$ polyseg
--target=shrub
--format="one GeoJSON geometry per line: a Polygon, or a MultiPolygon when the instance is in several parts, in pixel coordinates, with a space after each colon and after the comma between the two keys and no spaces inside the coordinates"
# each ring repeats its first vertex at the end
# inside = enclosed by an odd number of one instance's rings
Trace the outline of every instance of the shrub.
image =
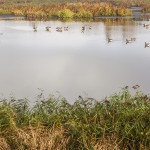
{"type": "Polygon", "coordinates": [[[60,11],[59,11],[57,15],[59,16],[57,17],[64,18],[71,18],[75,15],[74,14],[71,10],[67,9],[65,9],[60,11]]]}

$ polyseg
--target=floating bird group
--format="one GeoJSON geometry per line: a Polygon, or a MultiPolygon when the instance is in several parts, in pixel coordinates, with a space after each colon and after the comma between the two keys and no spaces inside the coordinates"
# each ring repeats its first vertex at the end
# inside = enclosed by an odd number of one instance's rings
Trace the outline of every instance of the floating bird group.
{"type": "Polygon", "coordinates": [[[132,38],[130,39],[126,39],[126,44],[131,43],[137,40],[135,39],[137,38],[132,38]]]}
{"type": "Polygon", "coordinates": [[[62,27],[56,27],[56,31],[58,32],[62,32],[62,27]]]}
{"type": "MultiPolygon", "coordinates": [[[[66,27],[62,28],[64,27],[56,27],[56,31],[58,32],[62,32],[64,28],[64,31],[68,31],[69,29],[69,27],[67,25],[66,27]]],[[[46,31],[49,31],[47,32],[51,31],[51,27],[50,26],[47,26],[45,27],[46,31]]],[[[34,25],[33,27],[33,31],[36,32],[37,32],[37,26],[34,25]]]]}
{"type": "Polygon", "coordinates": [[[93,28],[91,26],[87,25],[84,26],[83,25],[81,31],[83,34],[86,29],[87,29],[91,30],[93,28]]]}
{"type": "MultiPolygon", "coordinates": [[[[69,27],[67,26],[65,27],[56,27],[56,31],[58,32],[62,32],[64,29],[64,31],[68,31],[69,29],[69,27]]],[[[91,26],[88,25],[82,26],[81,30],[83,34],[86,29],[92,30],[91,29],[93,28],[91,26]]],[[[133,37],[129,39],[126,39],[126,44],[135,42],[136,40],[137,39],[133,37]]],[[[150,47],[150,43],[149,42],[145,42],[145,48],[150,47]]],[[[146,28],[150,28],[150,25],[148,24],[144,24],[142,25],[146,28]]],[[[36,32],[37,32],[37,26],[34,25],[33,27],[33,31],[36,32]]],[[[51,27],[49,26],[47,26],[45,27],[46,31],[50,31],[51,27]]],[[[108,38],[108,43],[113,42],[113,39],[112,38],[108,38]]],[[[1,33],[0,33],[1,36],[3,34],[1,33]]]]}
{"type": "Polygon", "coordinates": [[[64,31],[68,31],[69,27],[67,26],[68,27],[64,27],[64,31]]]}
{"type": "MultiPolygon", "coordinates": [[[[131,43],[137,40],[135,39],[137,38],[129,38],[131,39],[126,39],[126,44],[131,43]]],[[[112,38],[108,38],[108,43],[113,42],[113,39],[112,38]]]]}
{"type": "MultiPolygon", "coordinates": [[[[63,27],[56,27],[56,31],[58,32],[67,31],[69,30],[69,27],[67,26],[63,27]]],[[[83,34],[86,29],[91,30],[92,28],[92,27],[88,25],[83,25],[85,26],[82,26],[81,30],[83,34]]],[[[38,27],[35,25],[33,27],[33,31],[36,32],[37,32],[38,27]]],[[[51,27],[49,26],[47,26],[45,27],[46,31],[50,31],[51,29],[51,27]]]]}
{"type": "MultiPolygon", "coordinates": [[[[133,37],[129,39],[126,39],[126,44],[131,43],[136,41],[136,38],[133,38],[133,37]]],[[[145,42],[145,48],[150,47],[150,42],[145,42]]],[[[108,38],[108,43],[113,42],[113,39],[112,38],[108,38]]]]}

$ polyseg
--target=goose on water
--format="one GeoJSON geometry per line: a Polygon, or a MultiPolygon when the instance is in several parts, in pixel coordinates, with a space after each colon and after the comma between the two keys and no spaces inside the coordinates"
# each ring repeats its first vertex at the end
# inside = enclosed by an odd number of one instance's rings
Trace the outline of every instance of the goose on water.
{"type": "Polygon", "coordinates": [[[37,28],[38,27],[34,28],[34,32],[37,32],[37,28]]]}
{"type": "Polygon", "coordinates": [[[136,41],[136,38],[131,38],[131,41],[136,41]]]}
{"type": "Polygon", "coordinates": [[[150,28],[150,24],[143,24],[144,27],[149,28],[150,28]]]}
{"type": "Polygon", "coordinates": [[[146,42],[145,43],[145,48],[148,47],[150,47],[150,43],[146,42]]]}
{"type": "Polygon", "coordinates": [[[68,31],[68,26],[66,27],[64,27],[64,31],[68,31]]]}
{"type": "Polygon", "coordinates": [[[56,27],[56,31],[58,32],[62,32],[62,27],[56,27]]]}
{"type": "Polygon", "coordinates": [[[46,31],[50,31],[50,28],[52,27],[47,26],[46,29],[46,31]]]}
{"type": "Polygon", "coordinates": [[[83,34],[85,30],[85,26],[83,26],[81,31],[83,34]]]}
{"type": "Polygon", "coordinates": [[[37,32],[37,26],[34,25],[33,28],[34,32],[37,32]]]}
{"type": "Polygon", "coordinates": [[[134,42],[130,39],[126,39],[126,44],[134,42]]]}
{"type": "Polygon", "coordinates": [[[114,39],[108,38],[108,42],[112,42],[113,40],[114,39]]]}
{"type": "Polygon", "coordinates": [[[85,30],[85,26],[84,27],[83,25],[82,30],[85,30]]]}
{"type": "Polygon", "coordinates": [[[90,25],[89,27],[90,31],[92,28],[90,25]]]}

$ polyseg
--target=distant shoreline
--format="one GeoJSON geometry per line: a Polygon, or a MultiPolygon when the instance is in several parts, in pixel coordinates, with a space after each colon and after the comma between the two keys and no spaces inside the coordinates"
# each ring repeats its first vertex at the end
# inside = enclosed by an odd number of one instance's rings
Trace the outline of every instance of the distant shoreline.
{"type": "Polygon", "coordinates": [[[94,4],[88,3],[66,3],[65,5],[61,4],[55,5],[53,6],[52,4],[46,5],[28,5],[21,4],[12,6],[12,7],[8,5],[9,6],[0,5],[0,20],[4,20],[23,19],[37,19],[41,20],[48,19],[74,19],[72,20],[81,19],[96,19],[111,18],[109,19],[127,18],[131,19],[140,18],[140,15],[144,16],[148,13],[144,12],[142,7],[130,7],[126,8],[114,6],[108,3],[92,3],[94,4]],[[73,9],[77,9],[76,11],[73,9]]]}
{"type": "Polygon", "coordinates": [[[0,14],[5,15],[3,14],[9,15],[7,14],[12,14],[16,16],[24,16],[28,18],[50,18],[54,17],[61,18],[94,18],[98,16],[100,17],[103,16],[116,16],[121,17],[128,16],[132,15],[132,10],[122,6],[117,6],[113,4],[106,2],[92,2],[94,3],[86,2],[79,2],[75,3],[65,3],[51,4],[53,3],[45,4],[24,4],[4,5],[0,5],[0,14]]]}

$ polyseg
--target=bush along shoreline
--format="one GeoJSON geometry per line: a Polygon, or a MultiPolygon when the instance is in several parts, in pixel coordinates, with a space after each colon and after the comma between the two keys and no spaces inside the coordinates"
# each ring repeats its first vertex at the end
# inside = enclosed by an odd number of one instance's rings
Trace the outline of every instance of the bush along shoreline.
{"type": "Polygon", "coordinates": [[[0,5],[0,14],[12,14],[18,16],[24,16],[28,18],[49,18],[53,17],[64,18],[90,18],[102,16],[130,16],[132,13],[132,11],[124,7],[120,6],[116,6],[112,4],[103,2],[100,3],[96,2],[91,3],[89,2],[79,2],[75,3],[70,3],[44,4],[24,4],[4,5],[0,5]]]}
{"type": "Polygon", "coordinates": [[[44,98],[42,93],[37,97],[37,101],[35,105],[31,108],[28,103],[28,100],[16,100],[15,98],[11,98],[11,100],[2,99],[0,103],[0,149],[3,150],[69,150],[113,150],[148,150],[150,147],[150,97],[144,94],[137,89],[137,85],[133,87],[136,89],[135,94],[131,94],[127,86],[120,92],[109,97],[108,97],[101,101],[97,101],[91,98],[83,98],[80,96],[73,104],[69,104],[65,98],[59,98],[51,97],[47,99],[44,98]]]}

